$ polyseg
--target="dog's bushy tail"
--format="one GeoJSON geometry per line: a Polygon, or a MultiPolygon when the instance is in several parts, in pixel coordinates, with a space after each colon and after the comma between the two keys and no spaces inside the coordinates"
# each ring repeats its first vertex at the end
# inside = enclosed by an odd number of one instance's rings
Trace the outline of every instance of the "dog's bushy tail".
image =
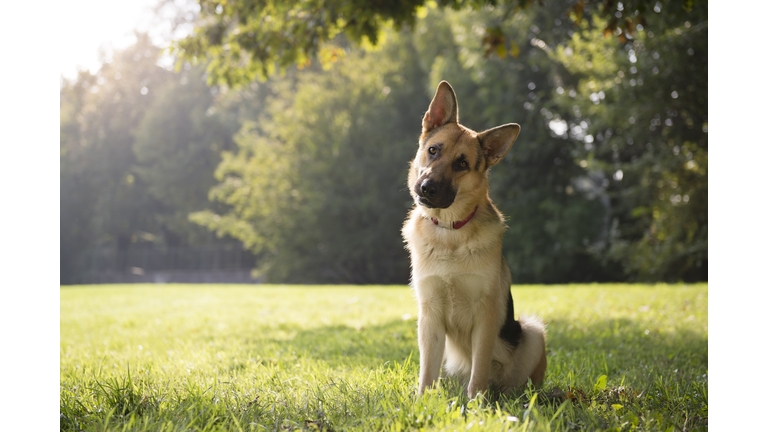
{"type": "Polygon", "coordinates": [[[540,317],[533,315],[521,315],[518,320],[522,329],[522,335],[520,343],[515,351],[514,370],[514,381],[519,385],[524,385],[527,381],[529,377],[534,384],[540,384],[543,380],[547,365],[546,360],[546,325],[540,317]]]}

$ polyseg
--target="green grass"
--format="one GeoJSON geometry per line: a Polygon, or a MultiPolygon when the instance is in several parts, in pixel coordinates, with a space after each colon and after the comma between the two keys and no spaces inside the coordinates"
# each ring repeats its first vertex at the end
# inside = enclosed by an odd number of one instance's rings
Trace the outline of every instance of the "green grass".
{"type": "Polygon", "coordinates": [[[491,397],[487,402],[470,401],[451,383],[422,397],[416,397],[418,366],[415,308],[410,289],[403,287],[342,287],[157,285],[62,287],[60,293],[60,422],[62,430],[200,431],[235,430],[472,430],[706,430],[708,417],[708,285],[693,285],[614,285],[512,286],[517,312],[536,312],[548,322],[548,370],[543,386],[491,397]]]}

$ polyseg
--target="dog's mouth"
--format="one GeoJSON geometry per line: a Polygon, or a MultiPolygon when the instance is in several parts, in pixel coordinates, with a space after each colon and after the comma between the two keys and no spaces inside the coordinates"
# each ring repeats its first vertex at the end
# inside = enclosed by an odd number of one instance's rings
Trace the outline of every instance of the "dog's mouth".
{"type": "Polygon", "coordinates": [[[455,199],[455,194],[451,194],[435,197],[430,199],[420,195],[417,195],[416,200],[417,204],[430,209],[434,208],[443,209],[450,207],[453,203],[455,199]]]}
{"type": "Polygon", "coordinates": [[[434,206],[430,203],[428,199],[420,196],[417,196],[416,203],[417,201],[417,204],[427,208],[434,208],[434,206]]]}

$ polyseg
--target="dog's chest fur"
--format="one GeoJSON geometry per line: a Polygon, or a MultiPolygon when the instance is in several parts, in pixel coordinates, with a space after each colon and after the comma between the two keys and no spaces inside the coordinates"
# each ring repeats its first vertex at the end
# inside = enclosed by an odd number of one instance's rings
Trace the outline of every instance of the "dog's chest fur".
{"type": "Polygon", "coordinates": [[[459,230],[436,227],[432,222],[423,218],[415,211],[404,228],[403,233],[411,253],[413,283],[419,304],[428,304],[434,313],[442,316],[447,335],[456,341],[465,340],[468,344],[471,330],[476,319],[489,306],[485,303],[500,296],[497,291],[502,278],[501,237],[504,228],[501,218],[491,205],[481,207],[473,220],[459,230]]]}
{"type": "Polygon", "coordinates": [[[461,229],[456,229],[437,227],[417,209],[413,210],[403,229],[403,234],[411,255],[414,279],[436,274],[441,275],[472,273],[485,273],[492,267],[498,267],[497,257],[501,255],[501,237],[504,227],[501,217],[493,206],[489,203],[479,207],[474,218],[461,229]]]}

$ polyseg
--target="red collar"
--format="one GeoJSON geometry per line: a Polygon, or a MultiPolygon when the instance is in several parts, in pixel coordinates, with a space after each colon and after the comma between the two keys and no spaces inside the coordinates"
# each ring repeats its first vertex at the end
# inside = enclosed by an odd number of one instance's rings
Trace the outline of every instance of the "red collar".
{"type": "MultiPolygon", "coordinates": [[[[475,214],[479,206],[477,206],[471,214],[465,219],[461,221],[457,222],[452,222],[451,226],[453,227],[451,228],[458,230],[469,222],[475,214]]],[[[439,222],[436,218],[431,218],[431,220],[434,224],[439,226],[439,222]]]]}

